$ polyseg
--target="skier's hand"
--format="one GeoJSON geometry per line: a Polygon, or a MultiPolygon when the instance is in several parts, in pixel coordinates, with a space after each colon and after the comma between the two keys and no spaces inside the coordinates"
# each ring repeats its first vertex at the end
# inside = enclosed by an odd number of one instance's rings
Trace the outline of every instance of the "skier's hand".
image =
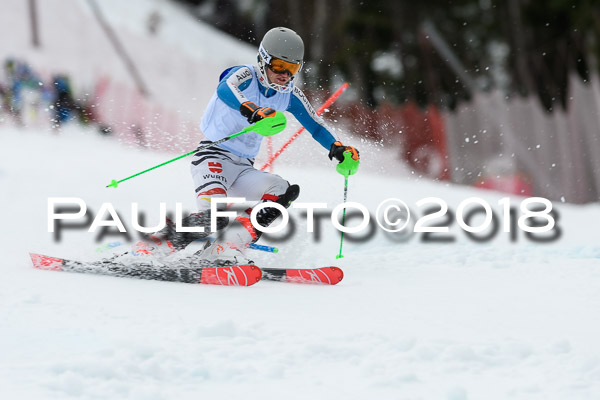
{"type": "Polygon", "coordinates": [[[358,150],[351,146],[344,146],[340,141],[333,143],[330,150],[329,155],[330,161],[335,157],[340,163],[344,161],[344,151],[351,151],[351,156],[354,161],[359,161],[359,154],[358,150]]]}
{"type": "Polygon", "coordinates": [[[354,147],[350,146],[345,146],[340,142],[334,142],[331,147],[329,154],[329,158],[332,159],[335,157],[339,162],[336,167],[336,171],[341,174],[347,178],[348,176],[356,173],[358,169],[359,165],[359,152],[354,147]]]}
{"type": "Polygon", "coordinates": [[[250,101],[242,103],[240,110],[241,114],[248,119],[251,124],[259,121],[265,118],[275,116],[277,110],[267,107],[260,107],[250,101]]]}

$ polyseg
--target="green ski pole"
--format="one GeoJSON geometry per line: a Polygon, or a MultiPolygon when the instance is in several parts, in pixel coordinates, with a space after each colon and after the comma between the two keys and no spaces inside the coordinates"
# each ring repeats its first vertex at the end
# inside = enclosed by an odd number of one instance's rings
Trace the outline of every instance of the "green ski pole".
{"type": "MultiPolygon", "coordinates": [[[[349,176],[354,174],[357,172],[359,164],[359,160],[353,160],[351,151],[344,151],[344,161],[338,164],[336,167],[337,172],[344,176],[345,180],[344,189],[344,203],[348,202],[347,201],[348,186],[349,176]]],[[[342,252],[344,233],[342,230],[341,235],[339,254],[335,257],[337,259],[343,258],[342,252]]],[[[343,210],[342,222],[342,226],[345,226],[346,207],[343,210]]]]}
{"type": "Polygon", "coordinates": [[[264,136],[272,136],[284,130],[286,126],[286,117],[282,112],[277,111],[274,117],[269,117],[259,121],[245,128],[241,131],[216,141],[208,145],[200,147],[192,151],[155,166],[120,180],[113,179],[110,184],[105,187],[117,188],[119,183],[123,182],[130,179],[170,163],[210,147],[227,141],[244,134],[252,131],[264,136]]]}
{"type": "MultiPolygon", "coordinates": [[[[344,202],[345,204],[347,200],[348,184],[348,175],[345,175],[344,194],[344,202]]],[[[340,246],[339,253],[336,257],[336,259],[339,259],[344,257],[342,254],[342,250],[344,233],[342,230],[341,235],[340,246]]],[[[342,226],[345,226],[345,222],[346,208],[344,208],[343,211],[342,222],[342,226]]]]}

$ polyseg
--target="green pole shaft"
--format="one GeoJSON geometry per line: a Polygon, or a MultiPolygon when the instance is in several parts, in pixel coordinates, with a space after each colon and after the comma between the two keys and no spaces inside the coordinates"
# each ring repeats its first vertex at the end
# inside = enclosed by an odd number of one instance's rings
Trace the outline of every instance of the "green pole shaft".
{"type": "Polygon", "coordinates": [[[185,154],[133,175],[118,181],[113,179],[111,183],[106,187],[112,187],[117,188],[118,184],[122,182],[175,161],[199,151],[224,142],[246,133],[253,131],[262,136],[272,136],[284,130],[286,126],[286,116],[281,112],[277,111],[273,117],[263,119],[245,128],[241,131],[216,141],[208,145],[200,147],[191,152],[185,154]]]}
{"type": "MultiPolygon", "coordinates": [[[[192,154],[196,152],[198,150],[193,151],[185,154],[155,166],[135,174],[121,180],[117,181],[117,183],[120,183],[140,175],[163,166],[172,162],[180,159],[192,154]]],[[[109,188],[110,185],[105,186],[109,188]]]]}
{"type": "Polygon", "coordinates": [[[219,144],[241,135],[248,132],[246,131],[242,131],[237,133],[221,139],[211,143],[211,144],[200,147],[188,153],[182,155],[160,164],[140,172],[118,181],[114,181],[110,184],[105,187],[115,186],[120,183],[140,175],[180,159],[193,154],[197,152],[219,144]]]}
{"type": "MultiPolygon", "coordinates": [[[[345,175],[344,194],[344,202],[345,204],[347,200],[348,184],[348,177],[349,176],[345,175]]],[[[341,237],[339,255],[335,257],[338,259],[343,257],[342,253],[343,241],[344,233],[343,230],[341,233],[341,237]]],[[[342,222],[342,226],[345,226],[345,222],[346,208],[344,208],[343,213],[342,222]]]]}

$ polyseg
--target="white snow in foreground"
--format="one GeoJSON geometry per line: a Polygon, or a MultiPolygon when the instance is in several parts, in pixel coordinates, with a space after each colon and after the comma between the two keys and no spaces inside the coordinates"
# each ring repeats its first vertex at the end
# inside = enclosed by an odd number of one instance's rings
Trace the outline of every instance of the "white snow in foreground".
{"type": "MultiPolygon", "coordinates": [[[[274,267],[304,267],[337,264],[345,270],[344,281],[331,287],[261,282],[249,288],[221,287],[145,281],[33,270],[28,252],[85,260],[101,258],[95,248],[122,238],[110,237],[98,244],[87,230],[67,230],[59,243],[47,230],[48,197],[80,197],[96,213],[103,202],[111,202],[131,229],[131,203],[137,202],[148,215],[148,224],[156,224],[159,202],[166,202],[171,212],[179,201],[187,211],[194,211],[194,193],[187,160],[182,160],[126,182],[115,190],[104,185],[172,158],[176,155],[142,152],[76,127],[68,127],[61,135],[15,129],[3,123],[0,132],[0,399],[444,399],[449,400],[482,399],[600,399],[600,246],[597,239],[600,205],[576,206],[557,203],[562,238],[550,244],[534,244],[520,232],[514,244],[502,232],[485,244],[474,243],[452,224],[453,244],[420,243],[421,235],[392,240],[376,227],[370,241],[344,243],[344,259],[335,261],[340,237],[326,220],[322,223],[320,242],[307,233],[301,210],[290,211],[298,223],[294,238],[279,244],[280,254],[254,253],[258,265],[274,267]]],[[[234,52],[210,31],[177,17],[182,13],[163,1],[102,1],[102,9],[123,38],[142,34],[147,15],[156,8],[166,20],[159,36],[174,53],[143,65],[146,78],[160,88],[168,104],[186,100],[186,88],[166,92],[163,86],[178,88],[172,79],[154,79],[152,65],[170,72],[185,64],[177,51],[205,59],[194,76],[211,91],[194,93],[193,97],[211,94],[221,63],[230,66],[230,58],[256,54],[238,43],[234,52]]],[[[350,178],[349,199],[366,205],[372,213],[385,198],[398,197],[417,210],[416,201],[431,196],[443,198],[453,211],[466,197],[482,197],[498,212],[497,201],[505,195],[407,178],[407,168],[396,162],[396,153],[347,138],[349,132],[336,130],[346,142],[359,146],[363,160],[360,173],[350,178]]],[[[79,19],[50,18],[65,1],[40,2],[42,20],[62,22],[43,25],[43,33],[65,39],[45,42],[44,52],[28,50],[19,38],[27,38],[14,7],[25,15],[21,2],[12,1],[0,16],[12,36],[5,49],[53,72],[64,69],[80,81],[97,73],[80,53],[85,46],[62,31],[92,17],[85,2],[69,2],[79,19]],[[75,53],[52,52],[53,46],[65,47],[72,42],[75,53]]],[[[331,209],[342,201],[342,180],[317,144],[305,133],[277,162],[275,172],[301,187],[301,202],[326,202],[331,209]]],[[[124,73],[119,60],[98,50],[109,43],[97,39],[93,48],[116,80],[124,73]]],[[[295,129],[291,129],[275,137],[276,150],[295,129]]],[[[146,57],[153,53],[138,40],[136,50],[146,57]]],[[[515,206],[523,199],[511,198],[515,206]]]]}
{"type": "MultiPolygon", "coordinates": [[[[309,399],[596,399],[600,397],[600,247],[596,238],[600,207],[557,204],[563,237],[552,244],[536,245],[520,235],[516,243],[510,243],[502,233],[486,244],[473,243],[453,225],[454,244],[422,244],[416,235],[403,244],[389,240],[378,227],[372,240],[361,243],[344,242],[344,259],[335,261],[340,239],[328,222],[322,226],[322,240],[316,244],[298,210],[290,213],[300,221],[294,239],[280,244],[280,255],[255,254],[258,265],[289,267],[338,264],[345,270],[345,279],[336,286],[317,286],[261,282],[250,288],[221,287],[147,281],[33,270],[27,252],[82,259],[99,258],[93,233],[67,230],[58,244],[47,231],[47,197],[80,197],[96,212],[104,201],[113,203],[129,227],[130,207],[134,201],[156,219],[159,201],[165,201],[171,211],[177,201],[190,211],[194,208],[193,187],[185,159],[128,181],[115,190],[104,185],[174,157],[170,154],[143,153],[98,136],[95,132],[71,128],[59,135],[4,128],[0,129],[0,209],[2,213],[0,280],[0,398],[5,399],[309,399]]],[[[364,203],[372,212],[384,198],[399,197],[416,210],[415,201],[430,196],[444,198],[452,209],[467,197],[480,196],[495,206],[501,194],[361,171],[350,179],[349,200],[364,203]]],[[[327,202],[330,209],[341,202],[343,180],[332,167],[277,167],[275,171],[303,188],[299,202],[327,202]]],[[[366,148],[360,154],[366,159],[374,153],[366,148]]]]}

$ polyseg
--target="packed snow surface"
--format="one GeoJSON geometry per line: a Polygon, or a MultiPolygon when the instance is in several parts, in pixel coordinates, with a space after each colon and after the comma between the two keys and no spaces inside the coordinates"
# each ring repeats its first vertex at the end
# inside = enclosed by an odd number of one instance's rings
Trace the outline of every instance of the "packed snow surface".
{"type": "MultiPolygon", "coordinates": [[[[426,399],[466,400],[471,399],[591,400],[600,398],[600,246],[598,242],[599,205],[576,206],[556,203],[558,238],[548,243],[535,243],[518,229],[514,241],[503,230],[499,200],[507,195],[423,180],[397,161],[397,149],[386,149],[352,138],[325,114],[343,141],[361,149],[361,170],[349,180],[348,200],[362,204],[373,214],[385,199],[402,199],[414,213],[407,232],[432,204],[417,206],[419,200],[437,196],[455,213],[465,199],[478,196],[491,205],[499,223],[498,231],[479,243],[469,238],[453,218],[439,217],[428,223],[450,225],[450,232],[432,236],[452,241],[425,242],[423,233],[388,234],[372,220],[365,232],[345,236],[342,259],[336,260],[341,238],[329,220],[329,212],[343,200],[343,180],[318,144],[305,133],[282,155],[273,172],[302,187],[299,202],[327,203],[312,233],[308,233],[304,210],[289,210],[296,231],[286,230],[264,242],[280,247],[280,254],[251,253],[258,266],[287,268],[337,265],[344,269],[345,279],[335,287],[265,282],[241,288],[159,282],[34,270],[29,259],[30,252],[80,260],[94,260],[111,255],[106,245],[126,239],[122,236],[96,237],[79,218],[80,228],[63,230],[59,241],[48,230],[48,198],[81,198],[94,218],[103,203],[112,203],[134,239],[131,205],[137,202],[149,225],[157,224],[160,201],[173,213],[178,201],[186,211],[195,211],[194,189],[187,160],[181,160],[120,184],[117,189],[104,187],[113,179],[121,179],[172,158],[178,154],[147,152],[73,125],[60,133],[11,127],[10,118],[0,119],[0,255],[0,399],[426,399]]],[[[257,50],[199,23],[166,1],[103,1],[98,3],[140,68],[151,90],[169,105],[199,117],[223,67],[253,61],[257,50]],[[146,19],[156,9],[164,19],[157,37],[146,37],[146,19]]],[[[113,80],[128,82],[129,76],[95,21],[86,1],[49,0],[38,4],[42,22],[41,31],[45,39],[43,49],[29,49],[25,2],[12,0],[0,16],[6,35],[2,56],[23,57],[45,73],[68,72],[80,86],[93,87],[96,77],[107,72],[113,80]]],[[[292,118],[288,130],[274,138],[275,150],[295,131],[292,118]]],[[[517,208],[524,198],[510,197],[511,205],[517,208]]],[[[356,226],[361,218],[353,215],[347,225],[356,226]]],[[[266,161],[264,151],[256,165],[266,161]]]]}
{"type": "MultiPolygon", "coordinates": [[[[251,287],[225,287],[160,282],[33,270],[28,252],[85,260],[107,256],[95,250],[123,236],[104,237],[100,243],[86,228],[63,230],[60,242],[48,231],[47,210],[49,197],[75,197],[83,199],[93,217],[103,203],[110,201],[131,229],[131,203],[137,202],[146,213],[148,226],[157,222],[160,201],[171,211],[179,201],[187,211],[194,211],[194,189],[189,173],[189,160],[181,160],[120,184],[116,190],[105,185],[172,158],[173,154],[144,152],[75,126],[57,134],[12,128],[5,124],[0,129],[0,208],[2,215],[0,310],[0,398],[7,399],[233,399],[544,399],[600,399],[600,248],[597,237],[600,206],[554,205],[562,235],[550,243],[534,243],[520,231],[513,243],[502,230],[484,244],[473,241],[453,221],[448,235],[456,239],[448,243],[423,243],[423,234],[388,235],[372,220],[370,235],[357,234],[362,240],[344,242],[343,259],[336,260],[340,237],[327,217],[321,219],[318,232],[308,234],[303,210],[290,210],[297,229],[288,239],[277,241],[280,254],[252,253],[257,265],[276,267],[340,266],[346,274],[337,286],[325,286],[261,282],[251,287]]],[[[419,217],[423,212],[415,202],[428,197],[442,198],[454,212],[463,199],[480,196],[500,215],[498,200],[506,195],[394,175],[396,170],[391,164],[385,173],[362,171],[349,179],[348,200],[364,204],[373,215],[382,200],[394,197],[406,202],[419,217]]],[[[342,202],[343,179],[334,168],[291,163],[276,166],[275,172],[302,187],[300,202],[327,202],[327,213],[342,202]]],[[[366,145],[360,151],[364,159],[376,157],[378,152],[366,145]]],[[[310,147],[317,158],[326,156],[315,142],[310,147]]],[[[357,226],[361,218],[353,216],[347,224],[357,226]]],[[[511,197],[517,208],[523,198],[511,197]]]]}

